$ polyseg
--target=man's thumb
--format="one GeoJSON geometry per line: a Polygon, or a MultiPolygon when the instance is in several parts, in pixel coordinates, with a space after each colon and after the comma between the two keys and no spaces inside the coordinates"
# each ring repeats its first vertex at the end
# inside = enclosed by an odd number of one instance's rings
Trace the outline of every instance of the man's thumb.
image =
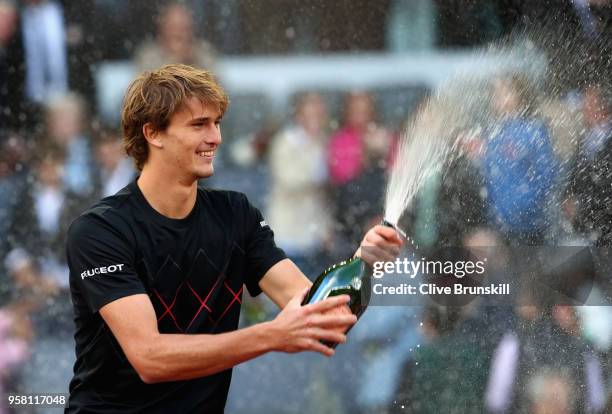
{"type": "Polygon", "coordinates": [[[303,301],[310,289],[310,286],[299,291],[294,296],[290,301],[289,304],[292,305],[299,307],[302,303],[303,301]]]}

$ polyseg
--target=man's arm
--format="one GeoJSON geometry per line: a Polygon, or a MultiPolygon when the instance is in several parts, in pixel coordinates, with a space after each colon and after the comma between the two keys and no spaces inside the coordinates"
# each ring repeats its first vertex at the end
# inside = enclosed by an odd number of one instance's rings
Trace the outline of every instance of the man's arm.
{"type": "Polygon", "coordinates": [[[270,351],[294,352],[314,351],[331,357],[334,351],[319,341],[345,342],[347,336],[331,329],[355,323],[356,319],[353,315],[323,315],[328,310],[340,306],[350,299],[346,296],[340,296],[315,304],[301,307],[300,303],[308,290],[304,289],[292,298],[281,312],[274,320],[231,332],[211,335],[207,334],[188,335],[180,334],[162,334],[158,331],[156,315],[149,297],[143,294],[132,295],[118,299],[100,308],[100,314],[117,339],[129,361],[145,383],[152,383],[191,379],[214,374],[270,351]]]}
{"type": "MultiPolygon", "coordinates": [[[[315,304],[300,306],[311,283],[291,260],[286,259],[279,262],[267,271],[259,283],[263,291],[283,310],[274,320],[231,332],[220,334],[202,334],[192,335],[159,333],[154,309],[148,296],[143,294],[132,295],[118,299],[100,308],[100,314],[112,331],[130,362],[145,383],[191,379],[214,374],[271,351],[289,352],[314,351],[329,356],[333,355],[334,350],[324,345],[320,341],[343,343],[347,338],[342,332],[357,320],[354,315],[338,311],[346,306],[350,298],[345,295],[334,297],[315,304]]],[[[399,239],[392,229],[377,226],[366,234],[361,246],[376,246],[384,256],[395,253],[399,239]]],[[[363,257],[368,262],[379,257],[363,257]]]]}
{"type": "MultiPolygon", "coordinates": [[[[296,293],[305,288],[309,288],[312,284],[309,280],[291,260],[285,259],[273,265],[259,282],[260,289],[282,309],[296,293]]],[[[353,256],[360,257],[371,265],[377,261],[393,261],[399,254],[402,240],[394,229],[378,225],[369,230],[364,237],[360,247],[353,256]]],[[[327,309],[326,314],[349,315],[353,313],[345,302],[334,308],[327,309]]],[[[346,333],[350,327],[349,325],[335,327],[335,332],[346,333]]]]}
{"type": "Polygon", "coordinates": [[[313,284],[292,261],[287,258],[273,265],[259,282],[260,289],[282,310],[288,302],[299,292],[309,287],[313,284]]]}
{"type": "MultiPolygon", "coordinates": [[[[272,266],[269,270],[259,282],[260,287],[264,293],[282,309],[296,293],[305,288],[309,288],[312,284],[310,281],[291,260],[285,259],[272,266]]],[[[403,242],[395,230],[389,227],[378,225],[368,231],[364,237],[358,250],[356,251],[355,256],[360,257],[372,266],[375,261],[393,261],[399,255],[401,246],[403,242]]]]}

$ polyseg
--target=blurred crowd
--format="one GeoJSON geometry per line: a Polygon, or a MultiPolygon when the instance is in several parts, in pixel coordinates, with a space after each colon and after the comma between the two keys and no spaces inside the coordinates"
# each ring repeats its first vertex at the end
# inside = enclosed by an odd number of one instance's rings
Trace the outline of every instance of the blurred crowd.
{"type": "MultiPolygon", "coordinates": [[[[43,0],[0,0],[0,396],[13,391],[66,392],[74,361],[72,312],[64,247],[65,232],[72,219],[98,199],[115,193],[138,175],[123,150],[120,126],[103,122],[95,111],[94,64],[109,59],[130,59],[139,71],[178,61],[216,71],[218,54],[329,52],[347,50],[423,51],[438,47],[474,46],[497,38],[525,19],[536,25],[542,17],[540,8],[516,2],[403,1],[343,2],[331,12],[325,1],[294,2],[306,16],[273,14],[283,24],[260,24],[274,1],[186,1],[181,2],[93,0],[82,2],[43,0]]],[[[489,307],[480,300],[463,307],[425,305],[418,308],[371,308],[355,328],[347,345],[340,347],[332,368],[293,359],[299,370],[311,371],[302,384],[285,379],[283,385],[298,388],[313,380],[328,386],[298,395],[292,403],[278,392],[259,395],[271,406],[252,404],[247,412],[267,412],[278,404],[288,404],[281,412],[299,412],[299,398],[317,400],[310,412],[511,413],[612,413],[612,307],[567,306],[539,301],[536,292],[523,292],[532,299],[514,307],[489,307]]],[[[475,124],[453,132],[454,156],[424,182],[399,224],[423,251],[434,252],[437,246],[596,246],[599,263],[612,263],[606,253],[612,242],[612,102],[609,68],[590,56],[608,53],[587,48],[584,75],[562,89],[537,89],[527,75],[507,72],[486,81],[485,114],[475,124]]],[[[429,93],[401,125],[386,124],[382,102],[369,90],[346,91],[338,102],[321,91],[307,90],[293,95],[291,108],[271,122],[258,123],[245,137],[228,137],[215,176],[201,185],[241,189],[256,203],[275,232],[276,241],[309,277],[314,279],[324,267],[350,255],[366,230],[383,219],[386,180],[397,159],[401,140],[427,138],[431,119],[446,119],[443,112],[431,112],[429,93]],[[426,133],[401,136],[417,126],[426,133]]],[[[586,0],[549,4],[584,41],[602,45],[610,34],[610,2],[586,0]]],[[[593,282],[590,295],[612,301],[612,270],[576,276],[593,282]]],[[[244,318],[256,322],[271,316],[269,305],[258,300],[247,303],[244,318]]],[[[236,381],[256,375],[256,361],[251,371],[240,371],[236,381]]],[[[509,262],[498,263],[500,270],[521,261],[510,254],[509,262]]],[[[230,408],[241,409],[230,393],[230,408]]],[[[268,358],[264,362],[273,366],[280,362],[268,358]]]]}

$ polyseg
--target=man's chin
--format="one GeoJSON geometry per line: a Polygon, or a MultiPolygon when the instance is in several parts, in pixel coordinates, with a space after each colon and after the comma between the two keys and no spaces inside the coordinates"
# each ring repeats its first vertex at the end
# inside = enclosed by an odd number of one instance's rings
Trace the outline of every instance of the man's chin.
{"type": "Polygon", "coordinates": [[[197,171],[195,175],[196,175],[198,179],[203,179],[211,177],[214,173],[214,169],[212,165],[208,168],[209,169],[198,171],[197,171]]]}

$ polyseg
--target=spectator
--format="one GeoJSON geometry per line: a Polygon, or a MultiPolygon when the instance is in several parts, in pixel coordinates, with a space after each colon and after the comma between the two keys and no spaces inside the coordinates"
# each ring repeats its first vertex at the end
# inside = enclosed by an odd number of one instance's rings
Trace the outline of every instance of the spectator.
{"type": "MultiPolygon", "coordinates": [[[[99,11],[96,6],[97,0],[83,0],[76,2],[62,0],[66,37],[68,68],[68,88],[82,96],[88,102],[94,103],[96,95],[94,74],[98,63],[104,58],[101,46],[105,40],[96,26],[103,23],[105,18],[100,19],[99,11]]],[[[110,26],[104,29],[110,30],[110,26]]]]}
{"type": "Polygon", "coordinates": [[[103,127],[96,133],[96,140],[94,144],[95,156],[97,162],[94,174],[94,179],[97,195],[95,198],[102,198],[116,193],[131,181],[135,177],[136,173],[133,164],[126,155],[123,149],[122,139],[118,130],[108,127],[103,127]]]}
{"type": "Polygon", "coordinates": [[[557,372],[546,370],[542,370],[534,375],[528,383],[528,391],[531,404],[531,408],[530,413],[537,414],[568,414],[575,413],[575,394],[576,390],[571,381],[562,371],[557,372]]]}
{"type": "Polygon", "coordinates": [[[261,128],[241,137],[237,137],[231,148],[230,156],[232,161],[237,165],[243,168],[260,168],[264,162],[268,157],[270,148],[272,141],[277,134],[282,125],[274,118],[270,117],[262,122],[261,128]]]}
{"type": "Polygon", "coordinates": [[[63,179],[67,189],[82,196],[90,196],[93,190],[92,169],[93,163],[89,141],[85,133],[85,103],[77,94],[69,94],[55,98],[48,103],[46,109],[46,127],[49,139],[64,149],[66,157],[65,159],[63,179]]]}
{"type": "Polygon", "coordinates": [[[351,181],[358,177],[363,172],[365,161],[364,136],[370,127],[375,127],[373,123],[374,113],[374,108],[372,98],[366,93],[352,93],[347,96],[345,110],[344,123],[340,130],[332,137],[329,146],[329,153],[328,158],[331,182],[335,185],[341,185],[351,181]]]}
{"type": "Polygon", "coordinates": [[[67,226],[83,206],[79,197],[65,189],[62,177],[63,173],[64,153],[62,148],[56,145],[38,145],[31,172],[26,172],[6,177],[6,203],[1,210],[6,216],[8,225],[3,235],[7,240],[3,249],[3,256],[7,279],[13,281],[9,284],[13,290],[8,298],[18,298],[32,289],[37,295],[47,296],[56,294],[59,288],[67,288],[68,281],[65,260],[64,239],[67,226]]]}
{"type": "Polygon", "coordinates": [[[449,307],[429,306],[424,311],[422,330],[429,343],[416,349],[411,358],[404,366],[401,380],[390,408],[389,413],[470,413],[479,412],[486,375],[486,357],[464,332],[461,327],[466,314],[457,308],[449,307]]]}
{"type": "MultiPolygon", "coordinates": [[[[44,221],[47,225],[52,221],[39,218],[53,216],[54,210],[49,191],[36,185],[39,176],[46,181],[59,181],[49,168],[35,168],[38,174],[32,174],[26,163],[24,142],[16,134],[9,134],[3,143],[0,153],[0,244],[0,287],[0,303],[7,304],[0,309],[0,320],[7,316],[10,321],[12,334],[0,333],[0,360],[0,380],[5,392],[23,392],[33,385],[32,380],[42,378],[53,383],[52,374],[61,371],[60,366],[64,366],[64,373],[69,372],[70,354],[63,354],[59,359],[54,351],[59,346],[53,346],[49,349],[35,349],[48,331],[54,332],[64,343],[67,331],[56,328],[69,326],[71,322],[67,296],[58,296],[58,283],[62,275],[55,272],[64,255],[63,243],[55,244],[55,253],[47,233],[40,229],[40,223],[44,221]],[[34,360],[25,361],[28,355],[37,360],[46,359],[48,363],[47,369],[42,371],[34,360]],[[11,374],[11,367],[20,368],[18,373],[11,374]],[[34,194],[38,196],[36,204],[34,194]]],[[[38,144],[36,153],[53,159],[55,152],[38,144]]],[[[56,234],[58,241],[64,234],[60,227],[56,234]]]]}
{"type": "Polygon", "coordinates": [[[3,306],[0,310],[0,410],[0,414],[9,414],[7,403],[8,398],[6,394],[11,391],[15,391],[12,377],[17,368],[24,363],[28,356],[28,339],[23,328],[27,325],[27,321],[20,317],[13,309],[11,310],[3,306]],[[20,325],[22,323],[21,332],[19,331],[20,325]]]}
{"type": "Polygon", "coordinates": [[[68,225],[84,208],[79,197],[65,188],[63,178],[64,152],[62,147],[55,143],[38,145],[33,165],[32,179],[27,188],[29,201],[22,206],[25,215],[33,219],[24,226],[27,236],[20,240],[22,244],[11,252],[7,258],[11,263],[12,274],[16,288],[21,289],[18,298],[33,296],[30,310],[35,336],[31,345],[32,357],[24,366],[22,376],[22,392],[32,392],[43,388],[49,392],[63,392],[69,380],[74,357],[72,346],[66,340],[73,328],[71,306],[68,291],[68,269],[65,256],[65,238],[68,225]]]}
{"type": "Polygon", "coordinates": [[[330,210],[325,192],[325,187],[327,180],[327,171],[325,158],[327,110],[326,105],[321,96],[315,93],[304,93],[296,98],[294,122],[279,132],[272,142],[270,153],[271,192],[269,210],[270,225],[275,229],[275,235],[278,243],[295,263],[310,277],[315,277],[321,266],[326,261],[322,259],[324,247],[330,236],[331,222],[330,210]]]}
{"type": "Polygon", "coordinates": [[[22,240],[28,242],[22,246],[26,249],[23,254],[27,254],[35,269],[52,284],[66,290],[68,286],[68,271],[65,261],[65,233],[68,225],[84,207],[82,199],[67,188],[63,177],[65,160],[64,149],[55,143],[47,145],[39,145],[33,164],[33,173],[27,189],[29,201],[19,208],[26,210],[30,209],[29,213],[23,213],[32,220],[24,224],[28,235],[22,240]]]}
{"type": "Polygon", "coordinates": [[[29,127],[34,123],[31,115],[35,113],[27,102],[25,92],[25,61],[23,40],[18,10],[13,0],[0,0],[0,127],[15,129],[29,127]]]}
{"type": "Polygon", "coordinates": [[[612,136],[612,113],[609,98],[605,96],[606,93],[602,84],[595,84],[586,88],[584,95],[583,110],[584,117],[588,130],[583,141],[581,150],[583,155],[587,158],[592,159],[598,152],[602,150],[607,142],[612,136]]]}
{"type": "MultiPolygon", "coordinates": [[[[211,187],[229,187],[236,191],[241,191],[248,195],[254,204],[263,208],[269,205],[270,177],[270,165],[268,161],[272,142],[282,126],[275,117],[270,117],[257,122],[259,124],[257,128],[242,135],[232,137],[234,142],[229,144],[228,161],[227,167],[233,166],[235,168],[226,168],[205,180],[206,186],[211,187]]],[[[224,133],[231,136],[225,128],[224,133]]],[[[249,125],[254,125],[253,121],[249,121],[249,125]]],[[[217,163],[225,161],[220,159],[217,163]]]]}
{"type": "Polygon", "coordinates": [[[463,237],[486,222],[486,213],[485,204],[481,192],[483,177],[466,156],[454,158],[444,172],[440,171],[435,172],[425,181],[405,219],[412,222],[407,226],[414,230],[414,238],[419,246],[425,248],[436,245],[459,246],[463,237]]]}
{"type": "Polygon", "coordinates": [[[22,11],[22,31],[24,42],[26,76],[25,80],[26,94],[31,101],[42,104],[54,96],[67,93],[68,87],[67,45],[62,5],[52,0],[24,0],[24,5],[22,11]]]}
{"type": "Polygon", "coordinates": [[[366,92],[352,92],[346,98],[343,127],[331,137],[328,149],[328,164],[331,182],[336,200],[335,213],[336,222],[343,228],[346,243],[355,243],[365,227],[380,219],[382,212],[381,201],[384,197],[385,165],[391,146],[391,136],[387,130],[377,125],[375,121],[375,109],[372,97],[366,92]]]}
{"type": "Polygon", "coordinates": [[[578,149],[578,145],[584,132],[584,119],[578,105],[569,103],[570,99],[549,99],[541,106],[540,110],[548,127],[549,125],[552,144],[555,155],[562,165],[560,167],[564,169],[563,173],[566,173],[567,168],[571,165],[578,149]]]}
{"type": "Polygon", "coordinates": [[[10,265],[9,253],[27,240],[27,225],[32,222],[32,217],[28,216],[29,209],[23,208],[30,205],[31,201],[28,196],[27,188],[29,171],[23,163],[25,159],[25,142],[18,134],[7,132],[0,135],[0,303],[7,303],[19,293],[13,289],[10,277],[13,270],[10,265]]]}
{"type": "Polygon", "coordinates": [[[552,149],[547,126],[533,114],[534,103],[528,93],[532,87],[524,77],[517,75],[506,75],[495,80],[493,85],[492,108],[498,119],[488,132],[483,164],[483,172],[487,192],[490,218],[494,226],[499,226],[508,238],[516,243],[538,244],[544,241],[550,221],[545,212],[547,203],[550,199],[557,172],[557,163],[552,149]]]}
{"type": "Polygon", "coordinates": [[[492,413],[525,412],[534,402],[528,386],[532,373],[543,369],[566,370],[576,392],[577,406],[582,408],[582,412],[586,412],[586,406],[596,412],[600,412],[605,402],[605,387],[602,372],[602,367],[598,357],[588,344],[579,337],[575,318],[568,318],[566,307],[545,312],[532,301],[528,303],[524,296],[521,300],[527,303],[517,308],[519,319],[514,327],[503,336],[495,351],[491,365],[485,398],[486,408],[492,413]]]}
{"type": "Polygon", "coordinates": [[[194,31],[191,13],[186,6],[180,3],[171,3],[162,9],[158,19],[156,41],[145,41],[137,50],[135,59],[138,71],[155,68],[168,63],[182,63],[213,71],[215,67],[215,52],[212,46],[204,40],[196,37],[194,31]]]}
{"type": "Polygon", "coordinates": [[[612,238],[610,221],[611,217],[606,207],[612,195],[610,189],[612,181],[612,139],[612,106],[608,91],[602,85],[594,84],[586,89],[583,104],[584,119],[588,129],[580,145],[568,189],[571,206],[570,216],[572,216],[579,232],[584,233],[591,242],[609,243],[612,238]]]}
{"type": "MultiPolygon", "coordinates": [[[[480,140],[472,131],[465,130],[455,138],[460,150],[459,154],[439,163],[429,161],[421,162],[423,170],[428,169],[422,180],[420,187],[414,195],[414,199],[402,215],[402,221],[410,236],[421,249],[437,245],[460,246],[464,236],[474,229],[485,223],[486,211],[481,189],[485,183],[478,167],[480,140]]],[[[423,143],[423,147],[417,151],[429,151],[432,156],[441,156],[447,149],[441,143],[448,128],[442,122],[450,118],[447,109],[434,100],[425,100],[408,124],[405,138],[423,143]]]]}
{"type": "Polygon", "coordinates": [[[567,199],[567,189],[568,177],[572,175],[573,163],[577,158],[578,146],[582,139],[585,129],[583,117],[578,105],[572,102],[570,98],[548,98],[541,106],[539,110],[550,130],[550,135],[553,151],[559,163],[558,173],[558,179],[549,204],[547,213],[551,221],[551,234],[557,244],[584,244],[586,240],[582,234],[577,234],[575,224],[575,215],[576,207],[573,199],[567,199]]]}
{"type": "Polygon", "coordinates": [[[580,0],[571,2],[575,12],[578,17],[585,36],[591,40],[595,40],[603,34],[604,36],[606,31],[605,24],[607,23],[602,16],[597,16],[607,8],[608,14],[610,10],[610,4],[609,0],[580,0]]]}

